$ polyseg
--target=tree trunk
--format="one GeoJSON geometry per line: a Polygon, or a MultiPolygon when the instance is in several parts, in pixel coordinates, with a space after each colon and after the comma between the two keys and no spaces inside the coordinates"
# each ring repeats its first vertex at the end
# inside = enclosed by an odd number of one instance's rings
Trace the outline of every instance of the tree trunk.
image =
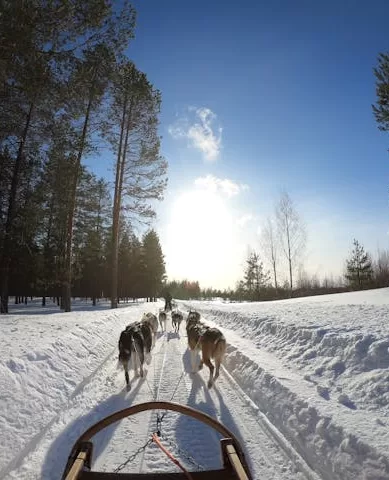
{"type": "Polygon", "coordinates": [[[290,236],[289,227],[287,224],[287,233],[288,253],[288,262],[289,266],[290,286],[290,297],[292,297],[293,285],[292,266],[291,252],[290,241],[290,236]]]}
{"type": "Polygon", "coordinates": [[[8,207],[6,223],[5,222],[4,239],[2,253],[0,260],[1,294],[0,307],[0,313],[7,314],[8,312],[8,289],[11,260],[11,249],[13,240],[12,235],[12,226],[16,210],[16,200],[17,190],[19,183],[19,179],[25,144],[31,121],[34,104],[32,101],[29,108],[23,133],[20,141],[12,177],[11,184],[8,207]]]}
{"type": "MultiPolygon", "coordinates": [[[[65,289],[66,287],[64,283],[61,288],[62,292],[61,291],[60,304],[60,308],[61,310],[65,310],[65,299],[64,297],[65,293],[65,289]]],[[[70,298],[69,299],[70,301],[70,298]]]]}
{"type": "Polygon", "coordinates": [[[123,106],[123,114],[121,122],[119,145],[116,169],[115,188],[114,199],[113,216],[112,239],[112,268],[111,291],[111,308],[117,308],[118,304],[118,256],[119,234],[119,227],[121,203],[121,198],[123,178],[127,145],[128,141],[130,114],[126,125],[127,98],[126,97],[123,106]],[[126,132],[125,140],[123,145],[123,140],[125,130],[126,132]]]}
{"type": "Polygon", "coordinates": [[[64,308],[65,312],[71,312],[71,294],[72,272],[72,251],[73,231],[73,227],[76,204],[76,194],[80,171],[81,160],[85,146],[85,143],[90,115],[94,95],[93,92],[93,84],[92,82],[83,128],[76,160],[75,165],[73,184],[70,195],[70,202],[68,214],[66,242],[66,248],[64,270],[64,287],[63,291],[64,299],[64,308]]]}
{"type": "Polygon", "coordinates": [[[278,290],[277,278],[276,265],[276,261],[274,257],[272,259],[273,272],[275,285],[276,294],[278,290]]]}

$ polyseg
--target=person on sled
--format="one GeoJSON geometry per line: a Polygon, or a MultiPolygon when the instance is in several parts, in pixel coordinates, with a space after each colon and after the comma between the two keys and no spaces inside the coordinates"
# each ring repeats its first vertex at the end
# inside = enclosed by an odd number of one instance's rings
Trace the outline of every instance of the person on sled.
{"type": "Polygon", "coordinates": [[[165,301],[165,311],[172,310],[172,297],[170,293],[171,292],[167,292],[164,297],[165,301]]]}

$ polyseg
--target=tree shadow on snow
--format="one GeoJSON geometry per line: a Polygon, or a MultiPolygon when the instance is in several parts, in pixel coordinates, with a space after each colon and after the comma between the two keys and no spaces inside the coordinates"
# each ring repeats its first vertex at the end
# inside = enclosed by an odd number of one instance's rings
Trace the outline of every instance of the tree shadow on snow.
{"type": "MultiPolygon", "coordinates": [[[[48,299],[45,307],[41,306],[41,300],[34,299],[33,301],[29,301],[28,305],[20,304],[15,305],[10,302],[9,309],[9,315],[32,315],[36,316],[49,315],[53,314],[64,313],[57,304],[48,299]]],[[[72,302],[72,312],[82,312],[87,311],[87,312],[111,310],[111,306],[109,302],[104,301],[98,302],[94,307],[91,301],[77,300],[72,302]]],[[[141,303],[132,302],[130,303],[120,303],[117,308],[126,308],[139,306],[141,303]]]]}
{"type": "MultiPolygon", "coordinates": [[[[118,411],[131,406],[133,401],[146,378],[140,378],[137,383],[128,393],[125,388],[120,392],[111,396],[104,401],[95,406],[92,410],[85,415],[76,419],[68,425],[52,443],[46,455],[41,472],[41,480],[51,480],[55,478],[60,478],[66,465],[71,449],[76,441],[84,431],[102,419],[118,411]]],[[[120,422],[119,421],[104,429],[92,438],[93,444],[93,459],[95,462],[108,444],[120,422]]]]}

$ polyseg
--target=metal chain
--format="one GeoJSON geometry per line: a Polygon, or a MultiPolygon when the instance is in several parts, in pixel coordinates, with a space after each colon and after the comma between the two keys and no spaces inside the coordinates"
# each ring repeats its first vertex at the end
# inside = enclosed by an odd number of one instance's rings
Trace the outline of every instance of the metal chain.
{"type": "Polygon", "coordinates": [[[176,444],[165,436],[159,435],[163,441],[164,441],[169,444],[170,447],[173,448],[183,457],[190,463],[199,471],[205,470],[205,467],[200,464],[191,456],[184,450],[183,450],[176,444]]]}
{"type": "MultiPolygon", "coordinates": [[[[146,375],[145,380],[149,390],[153,401],[156,401],[158,396],[158,384],[156,376],[156,363],[154,360],[153,365],[153,389],[151,386],[146,375]]],[[[153,353],[153,357],[160,355],[164,355],[166,350],[166,336],[165,334],[162,344],[159,349],[157,353],[153,353]]],[[[142,451],[144,451],[149,444],[153,442],[152,437],[141,450],[140,448],[136,453],[136,455],[142,451]]],[[[134,458],[127,460],[127,463],[133,459],[134,458]]],[[[142,457],[141,468],[143,464],[143,459],[142,457]]],[[[149,428],[151,424],[151,418],[150,418],[149,428]]]]}
{"type": "Polygon", "coordinates": [[[123,469],[126,465],[130,463],[135,459],[137,455],[146,449],[153,441],[152,439],[149,439],[144,446],[141,447],[125,461],[118,466],[113,472],[113,473],[117,473],[123,469]]]}
{"type": "Polygon", "coordinates": [[[179,386],[182,379],[185,373],[185,370],[183,370],[178,382],[172,395],[170,401],[172,401],[177,391],[178,387],[179,386]]]}
{"type": "MultiPolygon", "coordinates": [[[[167,410],[166,409],[162,415],[160,415],[158,411],[157,416],[156,422],[157,422],[156,428],[156,432],[159,437],[161,437],[161,432],[162,422],[164,418],[169,411],[167,410]]],[[[183,377],[185,373],[185,370],[183,370],[182,373],[170,399],[170,401],[172,401],[175,395],[183,377]]]]}

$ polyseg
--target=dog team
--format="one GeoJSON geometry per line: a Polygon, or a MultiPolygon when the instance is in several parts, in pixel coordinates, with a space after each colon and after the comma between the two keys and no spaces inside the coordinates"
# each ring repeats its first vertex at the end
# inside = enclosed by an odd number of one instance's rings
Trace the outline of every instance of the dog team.
{"type": "MultiPolygon", "coordinates": [[[[145,360],[150,361],[151,357],[151,351],[155,343],[159,324],[163,332],[167,331],[167,311],[159,311],[159,318],[152,313],[145,313],[140,321],[134,323],[127,326],[121,333],[119,341],[119,362],[123,367],[128,391],[132,387],[129,378],[129,364],[131,359],[136,376],[144,376],[143,367],[145,360]]],[[[204,364],[209,368],[210,375],[207,388],[211,388],[219,375],[220,367],[224,357],[226,349],[226,341],[224,336],[219,329],[209,327],[200,320],[201,317],[199,312],[190,310],[186,322],[186,330],[188,341],[188,347],[191,352],[191,359],[192,373],[201,370],[204,364]],[[195,365],[196,355],[199,350],[201,353],[201,359],[197,370],[195,365]],[[215,365],[210,361],[214,359],[215,365]]],[[[183,317],[183,313],[178,310],[173,310],[171,313],[173,331],[178,334],[183,317]]]]}

